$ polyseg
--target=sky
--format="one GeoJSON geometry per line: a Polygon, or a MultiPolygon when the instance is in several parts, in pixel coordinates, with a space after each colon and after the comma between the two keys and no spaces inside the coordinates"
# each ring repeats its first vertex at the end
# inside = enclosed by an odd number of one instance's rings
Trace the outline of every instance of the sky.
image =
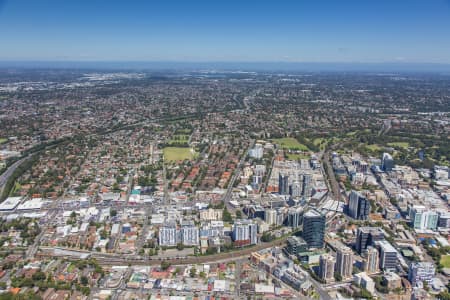
{"type": "Polygon", "coordinates": [[[262,0],[150,0],[146,1],[134,0],[124,1],[102,0],[0,0],[0,61],[166,61],[199,62],[219,61],[226,62],[291,62],[324,63],[328,62],[351,63],[431,63],[450,64],[450,0],[335,0],[331,1],[281,0],[266,1],[262,0]]]}

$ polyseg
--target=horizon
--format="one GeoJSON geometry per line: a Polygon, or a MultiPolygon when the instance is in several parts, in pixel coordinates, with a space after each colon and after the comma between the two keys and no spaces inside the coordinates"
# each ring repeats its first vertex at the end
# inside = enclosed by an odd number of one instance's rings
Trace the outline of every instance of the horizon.
{"type": "Polygon", "coordinates": [[[445,74],[450,73],[450,64],[444,63],[423,63],[389,62],[372,63],[358,62],[295,62],[273,61],[250,62],[248,61],[200,61],[196,62],[184,61],[96,61],[93,60],[85,61],[37,61],[28,60],[16,61],[4,61],[0,60],[0,69],[47,69],[102,70],[109,71],[113,70],[126,71],[237,71],[298,72],[359,72],[363,73],[380,72],[421,73],[441,73],[445,74]]]}
{"type": "Polygon", "coordinates": [[[295,64],[316,63],[339,64],[450,64],[450,43],[447,30],[450,26],[450,0],[425,1],[421,0],[391,2],[387,0],[373,1],[354,1],[339,2],[322,0],[313,3],[293,1],[278,3],[274,1],[244,2],[234,1],[220,2],[202,1],[188,2],[172,0],[168,1],[136,1],[129,3],[100,0],[86,2],[46,0],[40,1],[19,0],[15,1],[0,0],[0,33],[2,37],[0,60],[5,62],[26,61],[96,62],[100,61],[117,62],[167,62],[200,63],[222,62],[233,63],[290,63],[295,64]]]}

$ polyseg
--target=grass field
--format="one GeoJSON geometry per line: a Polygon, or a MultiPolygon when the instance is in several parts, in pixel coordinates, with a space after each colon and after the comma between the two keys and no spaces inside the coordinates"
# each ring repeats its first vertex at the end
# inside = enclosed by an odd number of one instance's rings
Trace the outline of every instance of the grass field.
{"type": "Polygon", "coordinates": [[[20,183],[19,183],[16,181],[14,186],[12,190],[10,191],[10,195],[12,196],[21,189],[21,187],[20,183]]]}
{"type": "Polygon", "coordinates": [[[176,161],[188,159],[193,159],[195,156],[195,152],[192,148],[182,147],[167,147],[163,149],[164,157],[165,162],[172,161],[176,161]]]}
{"type": "Polygon", "coordinates": [[[375,144],[372,144],[364,146],[369,150],[374,151],[380,151],[382,149],[379,145],[375,144]]]}
{"type": "Polygon", "coordinates": [[[310,156],[301,154],[287,154],[288,159],[291,160],[310,159],[310,156]]]}
{"type": "Polygon", "coordinates": [[[0,138],[0,144],[2,144],[8,141],[8,139],[4,138],[0,138]]]}
{"type": "Polygon", "coordinates": [[[298,150],[307,151],[309,150],[307,146],[298,142],[295,138],[280,138],[278,139],[274,139],[272,140],[273,142],[278,144],[283,148],[293,150],[298,150]]]}
{"type": "Polygon", "coordinates": [[[405,148],[408,148],[410,146],[408,142],[392,142],[387,144],[392,147],[407,149],[405,148]]]}
{"type": "Polygon", "coordinates": [[[441,264],[445,267],[443,268],[450,268],[450,255],[445,255],[441,257],[440,264],[441,264]]]}

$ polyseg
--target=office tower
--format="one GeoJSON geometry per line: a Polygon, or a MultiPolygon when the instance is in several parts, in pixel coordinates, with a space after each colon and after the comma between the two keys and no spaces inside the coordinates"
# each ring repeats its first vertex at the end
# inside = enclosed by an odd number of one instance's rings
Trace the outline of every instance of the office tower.
{"type": "Polygon", "coordinates": [[[178,238],[179,233],[176,226],[176,223],[172,222],[170,222],[165,225],[162,226],[159,231],[159,242],[160,246],[176,246],[179,240],[179,236],[178,238]]]}
{"type": "Polygon", "coordinates": [[[358,192],[353,190],[350,194],[349,199],[349,203],[348,208],[349,216],[355,219],[360,220],[367,220],[370,212],[370,201],[365,197],[358,192]]]}
{"type": "Polygon", "coordinates": [[[379,253],[378,251],[375,247],[369,246],[362,253],[362,255],[364,259],[364,271],[368,273],[369,274],[377,273],[379,270],[379,253]]]}
{"type": "Polygon", "coordinates": [[[438,227],[445,228],[450,228],[450,213],[446,212],[448,211],[442,211],[444,212],[439,212],[439,214],[438,227]]]}
{"type": "Polygon", "coordinates": [[[335,260],[333,256],[329,254],[323,254],[320,256],[319,263],[319,277],[327,282],[334,280],[335,260]]]}
{"type": "Polygon", "coordinates": [[[312,175],[310,174],[304,174],[303,177],[303,196],[309,198],[307,197],[311,197],[312,191],[312,175]]]}
{"type": "Polygon", "coordinates": [[[379,247],[380,251],[380,268],[384,271],[394,271],[397,269],[398,261],[398,253],[396,249],[388,242],[383,240],[384,241],[377,241],[375,244],[379,247]]]}
{"type": "Polygon", "coordinates": [[[357,236],[356,243],[355,247],[358,253],[360,254],[370,246],[374,245],[374,242],[382,240],[384,240],[384,236],[383,232],[380,228],[376,227],[359,227],[357,231],[357,236]]]}
{"type": "Polygon", "coordinates": [[[280,195],[288,195],[289,193],[289,177],[288,175],[284,175],[280,173],[279,176],[279,182],[278,191],[280,195]]]}
{"type": "Polygon", "coordinates": [[[182,243],[185,245],[191,246],[195,246],[199,244],[199,231],[197,227],[195,226],[194,221],[183,221],[181,224],[181,235],[182,243]]]}
{"type": "Polygon", "coordinates": [[[438,226],[439,214],[435,211],[433,211],[428,209],[424,206],[416,205],[418,206],[413,206],[411,210],[410,211],[410,216],[411,222],[415,230],[416,229],[425,230],[425,229],[436,230],[438,226]]]}
{"type": "Polygon", "coordinates": [[[382,170],[386,172],[391,171],[394,167],[394,161],[392,157],[389,153],[383,153],[382,158],[382,167],[381,165],[382,170]]]}
{"type": "Polygon", "coordinates": [[[303,210],[300,208],[290,208],[286,219],[286,225],[293,228],[297,228],[300,227],[302,218],[302,214],[303,210]]]}
{"type": "Polygon", "coordinates": [[[300,237],[296,236],[290,236],[287,240],[287,245],[286,249],[289,254],[293,255],[297,255],[302,252],[306,252],[308,248],[306,241],[300,237]]]}
{"type": "Polygon", "coordinates": [[[345,247],[340,247],[337,249],[336,264],[336,272],[344,279],[350,278],[352,277],[353,265],[353,252],[349,247],[343,246],[345,247]]]}
{"type": "Polygon", "coordinates": [[[435,275],[435,267],[433,263],[431,262],[418,262],[414,263],[411,263],[409,270],[408,277],[409,280],[413,286],[417,285],[417,283],[422,282],[422,284],[425,280],[428,284],[431,284],[435,275]]]}
{"type": "Polygon", "coordinates": [[[306,212],[303,216],[303,229],[302,236],[307,243],[310,248],[323,248],[324,244],[325,225],[326,221],[326,217],[318,212],[318,211],[314,209],[310,209],[310,210],[306,212]]]}
{"type": "Polygon", "coordinates": [[[291,186],[290,191],[290,195],[295,198],[303,196],[302,195],[303,189],[303,185],[298,181],[294,181],[291,186]]]}
{"type": "Polygon", "coordinates": [[[236,244],[241,246],[246,245],[253,244],[257,244],[257,225],[253,223],[249,220],[243,219],[239,220],[236,220],[235,224],[233,226],[233,240],[236,244]]]}

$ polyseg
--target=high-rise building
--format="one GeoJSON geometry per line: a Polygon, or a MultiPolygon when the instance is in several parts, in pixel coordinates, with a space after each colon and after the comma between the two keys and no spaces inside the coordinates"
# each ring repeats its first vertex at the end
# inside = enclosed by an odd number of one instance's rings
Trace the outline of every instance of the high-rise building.
{"type": "Polygon", "coordinates": [[[257,142],[253,148],[249,150],[249,156],[256,159],[261,159],[263,156],[263,151],[264,149],[262,145],[258,143],[257,142]]]}
{"type": "Polygon", "coordinates": [[[289,176],[286,174],[281,174],[280,172],[279,176],[279,180],[278,191],[280,195],[288,195],[289,193],[289,176]]]}
{"type": "Polygon", "coordinates": [[[370,246],[374,245],[374,242],[382,240],[384,240],[384,234],[382,230],[380,228],[376,227],[359,227],[357,231],[357,237],[355,247],[358,253],[360,254],[370,246]]]}
{"type": "Polygon", "coordinates": [[[286,249],[289,254],[293,255],[297,255],[302,252],[306,252],[308,247],[306,241],[300,237],[296,236],[292,236],[287,239],[287,244],[286,249]]]}
{"type": "Polygon", "coordinates": [[[303,184],[298,181],[294,181],[291,186],[290,189],[290,195],[295,198],[300,197],[302,196],[303,188],[303,184]]]}
{"type": "Polygon", "coordinates": [[[394,271],[397,269],[398,263],[398,253],[396,249],[388,242],[384,240],[380,241],[377,241],[376,244],[379,247],[380,251],[380,268],[385,271],[394,271]]]}
{"type": "Polygon", "coordinates": [[[395,165],[394,166],[394,161],[392,157],[389,153],[383,153],[381,163],[382,161],[382,163],[381,167],[383,171],[388,172],[388,171],[392,171],[395,165]]]}
{"type": "Polygon", "coordinates": [[[364,259],[364,271],[368,273],[369,274],[377,273],[379,270],[379,253],[378,251],[375,247],[369,246],[362,253],[362,255],[364,259]]]}
{"type": "Polygon", "coordinates": [[[294,208],[294,207],[289,209],[288,214],[286,220],[286,225],[293,228],[297,228],[300,227],[302,219],[302,212],[303,212],[302,208],[296,207],[298,208],[294,208]]]}
{"type": "Polygon", "coordinates": [[[255,224],[250,220],[244,219],[240,219],[242,220],[236,220],[236,221],[233,226],[233,240],[236,244],[241,246],[253,244],[257,244],[257,224],[255,224]]]}
{"type": "Polygon", "coordinates": [[[410,211],[410,217],[412,224],[415,229],[425,230],[426,229],[436,230],[438,226],[439,214],[435,211],[429,210],[424,206],[416,205],[418,206],[413,206],[411,210],[410,211]]]}
{"type": "Polygon", "coordinates": [[[274,209],[267,209],[265,212],[265,222],[270,225],[276,225],[277,223],[277,211],[274,209]]]}
{"type": "Polygon", "coordinates": [[[179,241],[179,232],[177,229],[176,223],[172,222],[167,223],[167,224],[162,226],[159,231],[159,242],[160,246],[176,246],[179,241]]]}
{"type": "Polygon", "coordinates": [[[437,213],[439,214],[438,227],[445,228],[450,228],[450,213],[449,213],[446,211],[445,211],[437,213]]]}
{"type": "Polygon", "coordinates": [[[323,248],[324,244],[325,225],[326,221],[326,217],[314,209],[310,209],[310,210],[303,214],[303,227],[302,236],[307,243],[310,248],[323,248]]]}
{"type": "Polygon", "coordinates": [[[318,276],[323,280],[327,282],[333,281],[334,280],[335,262],[336,262],[333,256],[329,254],[326,253],[321,255],[319,261],[319,272],[318,276]]]}
{"type": "Polygon", "coordinates": [[[312,174],[304,174],[303,177],[303,196],[307,198],[311,197],[312,191],[312,174]]]}
{"type": "Polygon", "coordinates": [[[352,277],[353,265],[353,252],[349,247],[343,246],[345,247],[340,247],[337,249],[336,264],[336,271],[343,279],[347,279],[352,277]]]}
{"type": "Polygon", "coordinates": [[[349,216],[355,219],[360,220],[365,220],[368,218],[370,211],[370,201],[365,197],[358,192],[353,190],[350,194],[349,199],[349,204],[348,208],[349,216]]]}
{"type": "Polygon", "coordinates": [[[408,278],[411,283],[414,287],[417,283],[422,282],[422,284],[425,280],[428,284],[431,284],[435,275],[435,267],[433,263],[429,262],[417,262],[411,264],[409,269],[408,278]]]}
{"type": "Polygon", "coordinates": [[[199,244],[199,231],[197,227],[194,223],[193,221],[183,221],[181,224],[181,235],[182,243],[185,245],[191,246],[195,246],[199,244]]]}

